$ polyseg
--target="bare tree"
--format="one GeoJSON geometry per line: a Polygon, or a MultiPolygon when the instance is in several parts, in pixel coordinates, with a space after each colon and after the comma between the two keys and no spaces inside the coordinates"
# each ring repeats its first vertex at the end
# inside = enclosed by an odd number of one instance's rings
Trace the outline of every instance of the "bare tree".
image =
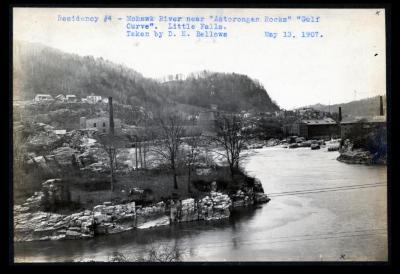
{"type": "Polygon", "coordinates": [[[118,148],[122,148],[126,142],[125,136],[109,134],[97,133],[98,134],[94,134],[94,136],[99,143],[103,149],[107,154],[109,162],[110,174],[110,182],[111,186],[110,187],[112,193],[114,190],[115,175],[115,171],[117,167],[117,159],[116,157],[118,148]]]}
{"type": "Polygon", "coordinates": [[[127,262],[129,261],[127,257],[122,253],[117,251],[114,251],[111,256],[108,257],[108,262],[127,262]]]}
{"type": "Polygon", "coordinates": [[[188,252],[184,249],[180,248],[176,245],[158,245],[157,247],[153,245],[146,249],[146,254],[140,256],[130,257],[126,257],[123,253],[116,251],[111,254],[108,258],[108,262],[131,262],[129,261],[138,262],[177,262],[182,261],[182,257],[188,252]]]}
{"type": "Polygon", "coordinates": [[[145,170],[147,167],[147,154],[149,150],[149,146],[148,143],[151,138],[152,140],[152,132],[150,126],[149,127],[150,113],[145,111],[144,116],[141,122],[142,126],[142,131],[143,151],[143,163],[145,170]]]}
{"type": "Polygon", "coordinates": [[[149,262],[177,262],[181,261],[182,255],[183,252],[175,245],[171,247],[170,246],[166,246],[162,245],[164,246],[160,246],[157,248],[153,246],[148,252],[148,258],[144,258],[149,262]]]}
{"type": "Polygon", "coordinates": [[[177,177],[178,158],[182,141],[184,130],[183,125],[183,121],[182,117],[178,114],[173,112],[165,112],[159,115],[156,121],[159,131],[159,137],[157,141],[157,145],[153,149],[154,152],[160,156],[163,160],[167,161],[170,168],[173,174],[173,178],[174,188],[178,190],[177,177]]]}
{"type": "Polygon", "coordinates": [[[187,168],[188,174],[188,192],[191,193],[191,176],[194,166],[200,155],[200,148],[199,148],[201,141],[201,136],[195,132],[194,133],[195,123],[195,119],[192,119],[192,125],[193,131],[185,140],[185,141],[189,147],[185,154],[185,164],[187,168]]]}
{"type": "Polygon", "coordinates": [[[152,132],[149,126],[149,122],[150,116],[148,112],[144,112],[141,117],[135,118],[134,111],[132,116],[135,123],[137,127],[136,132],[133,136],[130,136],[130,140],[135,144],[135,162],[137,172],[140,164],[140,168],[147,169],[147,154],[149,150],[148,142],[152,137],[152,132]]]}
{"type": "Polygon", "coordinates": [[[230,114],[221,114],[217,117],[215,125],[216,131],[216,136],[211,136],[211,140],[213,141],[223,148],[224,152],[222,153],[217,151],[215,152],[224,157],[228,163],[232,179],[232,181],[236,170],[238,170],[240,162],[243,157],[242,153],[246,143],[248,139],[248,135],[245,126],[245,121],[244,117],[240,115],[230,114]]]}

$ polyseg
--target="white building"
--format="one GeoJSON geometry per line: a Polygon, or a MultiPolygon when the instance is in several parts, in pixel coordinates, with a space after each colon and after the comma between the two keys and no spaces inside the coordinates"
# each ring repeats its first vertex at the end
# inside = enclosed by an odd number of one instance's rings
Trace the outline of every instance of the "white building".
{"type": "Polygon", "coordinates": [[[76,95],[66,95],[66,101],[69,102],[77,102],[77,98],[76,95]]]}
{"type": "Polygon", "coordinates": [[[94,104],[102,101],[102,96],[92,95],[88,96],[87,95],[86,100],[89,104],[90,103],[94,104]]]}
{"type": "Polygon", "coordinates": [[[58,135],[65,135],[66,134],[66,130],[64,129],[62,130],[53,130],[54,133],[58,135]]]}
{"type": "Polygon", "coordinates": [[[34,99],[35,102],[47,101],[54,100],[52,96],[48,94],[37,94],[34,99]]]}

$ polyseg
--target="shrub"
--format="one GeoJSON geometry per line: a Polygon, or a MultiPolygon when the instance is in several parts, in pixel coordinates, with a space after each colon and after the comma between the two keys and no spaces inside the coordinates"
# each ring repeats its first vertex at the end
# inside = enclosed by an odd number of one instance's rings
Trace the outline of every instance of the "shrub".
{"type": "Polygon", "coordinates": [[[365,149],[369,151],[374,154],[378,152],[378,155],[386,155],[387,146],[387,142],[386,138],[387,134],[387,131],[385,126],[374,127],[366,129],[364,127],[364,122],[354,126],[349,132],[347,136],[353,144],[353,149],[365,149]]]}
{"type": "Polygon", "coordinates": [[[197,189],[204,192],[207,192],[211,190],[211,183],[210,181],[206,181],[201,179],[197,180],[192,181],[193,186],[197,189]]]}

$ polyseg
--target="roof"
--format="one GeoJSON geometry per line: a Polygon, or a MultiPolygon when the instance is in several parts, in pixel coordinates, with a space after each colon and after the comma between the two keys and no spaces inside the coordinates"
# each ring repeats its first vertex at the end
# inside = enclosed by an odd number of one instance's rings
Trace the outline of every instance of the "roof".
{"type": "Polygon", "coordinates": [[[331,118],[326,118],[322,119],[304,119],[299,122],[305,124],[310,125],[332,125],[336,124],[336,121],[331,118]]]}
{"type": "Polygon", "coordinates": [[[41,96],[52,97],[51,95],[47,94],[36,94],[36,98],[37,96],[41,96]]]}
{"type": "Polygon", "coordinates": [[[56,134],[66,134],[66,130],[65,129],[63,130],[54,130],[52,131],[56,134]]]}
{"type": "MultiPolygon", "coordinates": [[[[86,119],[86,121],[97,120],[109,120],[109,117],[107,116],[98,116],[100,117],[95,117],[86,119]]],[[[119,121],[120,123],[121,119],[115,118],[114,118],[113,117],[114,121],[119,121]]]]}
{"type": "Polygon", "coordinates": [[[66,97],[76,97],[76,95],[66,95],[66,97]]]}
{"type": "Polygon", "coordinates": [[[386,116],[370,116],[366,117],[348,117],[342,120],[341,123],[342,124],[351,124],[363,122],[370,123],[386,123],[386,116]]]}

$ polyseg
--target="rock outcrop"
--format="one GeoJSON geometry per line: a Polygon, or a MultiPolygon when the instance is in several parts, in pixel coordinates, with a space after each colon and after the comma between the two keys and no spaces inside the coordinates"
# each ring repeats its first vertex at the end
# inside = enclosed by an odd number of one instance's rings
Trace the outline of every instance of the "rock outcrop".
{"type": "Polygon", "coordinates": [[[43,204],[51,197],[50,201],[57,201],[62,199],[62,189],[58,187],[61,181],[58,179],[52,179],[43,183],[43,191],[35,193],[32,197],[28,198],[24,204],[14,206],[14,241],[50,240],[71,239],[81,239],[90,238],[100,234],[112,234],[136,228],[143,229],[157,226],[166,225],[177,222],[187,222],[201,220],[209,221],[223,219],[229,217],[232,206],[232,199],[226,194],[212,191],[210,194],[196,201],[192,198],[179,201],[170,201],[169,205],[163,202],[158,203],[147,207],[136,207],[134,202],[125,204],[113,205],[109,202],[106,202],[102,205],[97,205],[93,209],[67,215],[43,211],[43,204]]]}
{"type": "Polygon", "coordinates": [[[206,221],[222,219],[230,217],[230,212],[231,200],[228,195],[221,193],[212,191],[210,194],[197,201],[192,198],[186,199],[178,202],[171,205],[170,210],[170,217],[171,223],[176,222],[187,222],[201,220],[208,220],[206,221]]]}
{"type": "Polygon", "coordinates": [[[93,226],[93,216],[90,211],[86,211],[69,215],[65,215],[40,211],[36,212],[21,212],[21,207],[15,205],[14,210],[14,240],[17,241],[51,240],[88,238],[93,237],[94,233],[93,226]]]}
{"type": "Polygon", "coordinates": [[[111,205],[99,205],[94,207],[92,212],[94,221],[94,232],[97,234],[113,234],[129,230],[136,227],[136,216],[135,201],[127,204],[111,205]]]}
{"type": "Polygon", "coordinates": [[[356,149],[354,150],[341,152],[340,156],[336,159],[339,161],[350,164],[372,164],[373,155],[368,151],[367,151],[360,149],[356,149]]]}
{"type": "Polygon", "coordinates": [[[55,159],[59,165],[64,166],[70,166],[74,165],[76,160],[75,155],[79,154],[77,150],[67,146],[63,146],[56,149],[51,152],[54,156],[55,159]]]}
{"type": "Polygon", "coordinates": [[[56,134],[53,131],[54,128],[48,125],[40,123],[33,123],[30,127],[30,131],[33,133],[26,139],[26,146],[29,151],[43,151],[48,150],[59,145],[61,138],[56,134]]]}
{"type": "Polygon", "coordinates": [[[348,139],[346,139],[343,143],[339,150],[340,156],[336,159],[339,161],[349,164],[372,164],[373,162],[373,154],[372,154],[368,151],[361,149],[354,149],[353,146],[352,142],[348,139]]]}

